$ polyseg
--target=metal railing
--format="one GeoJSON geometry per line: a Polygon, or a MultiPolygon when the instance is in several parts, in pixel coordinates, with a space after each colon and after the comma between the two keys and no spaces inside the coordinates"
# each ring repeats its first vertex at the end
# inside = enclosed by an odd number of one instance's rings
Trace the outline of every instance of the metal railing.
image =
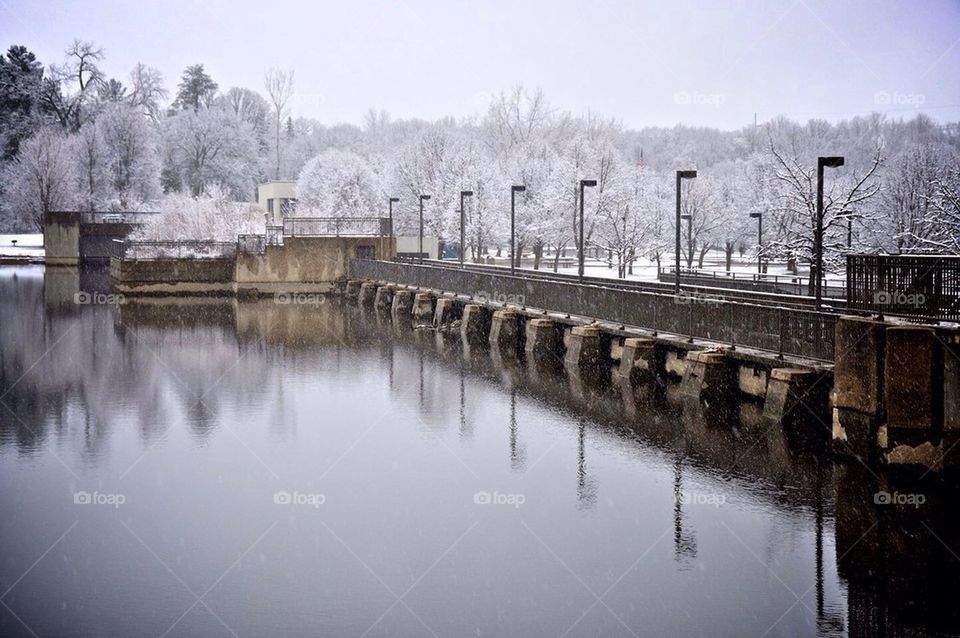
{"type": "Polygon", "coordinates": [[[822,361],[832,361],[834,356],[834,331],[838,314],[776,305],[736,301],[696,291],[686,291],[682,294],[625,288],[594,282],[581,284],[571,281],[528,278],[526,273],[515,275],[409,263],[354,259],[350,266],[351,276],[459,293],[475,298],[502,299],[533,308],[591,318],[673,334],[822,361]]]}
{"type": "MultiPolygon", "coordinates": [[[[776,274],[718,271],[681,267],[680,274],[682,283],[745,289],[784,294],[801,295],[809,295],[810,277],[799,275],[780,275],[776,274]]],[[[844,283],[825,280],[822,289],[824,297],[843,299],[847,295],[844,283]]],[[[667,267],[658,270],[658,280],[663,281],[672,281],[675,277],[676,267],[667,267]]]]}
{"type": "Polygon", "coordinates": [[[267,245],[266,236],[262,234],[239,234],[237,240],[237,252],[248,254],[263,254],[267,245]]]}
{"type": "Polygon", "coordinates": [[[960,320],[960,256],[930,255],[847,255],[847,303],[849,307],[879,313],[937,320],[960,320]]]}
{"type": "Polygon", "coordinates": [[[171,259],[221,259],[232,258],[236,255],[238,244],[234,242],[227,242],[200,240],[148,241],[112,240],[110,256],[124,261],[131,260],[145,261],[171,259]]]}
{"type": "Polygon", "coordinates": [[[79,219],[80,223],[89,224],[109,224],[113,223],[128,224],[139,224],[143,223],[152,217],[159,214],[158,212],[124,211],[126,212],[98,212],[83,212],[79,213],[79,219]]]}
{"type": "Polygon", "coordinates": [[[300,217],[291,217],[283,219],[283,236],[287,237],[348,236],[384,236],[390,234],[390,218],[368,217],[340,218],[300,217]]]}

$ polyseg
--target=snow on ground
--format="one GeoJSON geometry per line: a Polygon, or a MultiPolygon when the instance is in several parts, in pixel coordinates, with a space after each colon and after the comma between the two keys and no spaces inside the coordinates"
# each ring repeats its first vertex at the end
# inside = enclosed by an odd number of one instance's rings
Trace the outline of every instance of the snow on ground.
{"type": "Polygon", "coordinates": [[[39,233],[33,234],[0,234],[0,256],[7,257],[41,257],[44,255],[43,244],[43,235],[39,233]]]}

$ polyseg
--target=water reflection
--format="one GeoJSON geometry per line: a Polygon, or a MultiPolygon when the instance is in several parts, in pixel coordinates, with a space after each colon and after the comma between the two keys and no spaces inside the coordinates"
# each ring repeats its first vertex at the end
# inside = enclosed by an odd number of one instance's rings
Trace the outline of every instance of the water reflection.
{"type": "MultiPolygon", "coordinates": [[[[959,538],[956,485],[936,477],[884,476],[875,469],[831,463],[816,425],[767,428],[755,403],[705,405],[678,394],[675,384],[624,385],[566,375],[557,363],[512,358],[348,304],[329,301],[307,306],[221,299],[137,300],[118,306],[76,304],[73,295],[104,285],[99,275],[17,267],[0,271],[0,472],[3,510],[18,513],[0,524],[0,591],[9,588],[58,534],[82,514],[57,499],[80,485],[118,485],[130,492],[132,507],[110,515],[138,532],[192,586],[203,592],[262,532],[278,521],[285,534],[237,569],[236,582],[211,603],[229,623],[256,635],[362,634],[393,601],[377,580],[402,593],[473,523],[480,529],[440,562],[409,602],[437,634],[539,635],[586,634],[671,634],[915,636],[959,632],[959,538]],[[330,501],[321,521],[271,508],[270,494],[291,485],[325,492],[330,501]],[[477,490],[523,493],[525,508],[479,508],[471,500],[477,490]],[[878,503],[880,494],[924,494],[922,506],[878,503]],[[376,573],[375,578],[337,541],[338,537],[376,573]],[[611,613],[584,592],[583,583],[603,598],[611,613]]],[[[83,520],[59,555],[69,574],[52,561],[2,599],[41,634],[63,634],[62,627],[85,627],[88,634],[159,635],[183,612],[151,578],[168,575],[115,520],[83,520]],[[78,592],[91,583],[106,591],[120,583],[143,599],[122,598],[133,611],[110,614],[78,592]],[[87,600],[62,611],[59,600],[87,600]],[[131,541],[121,561],[114,554],[131,541]]],[[[412,635],[427,631],[414,618],[390,614],[373,633],[412,635]]],[[[225,629],[209,616],[191,613],[177,629],[185,635],[209,635],[225,629]]],[[[0,635],[30,635],[16,619],[0,610],[0,635]]]]}

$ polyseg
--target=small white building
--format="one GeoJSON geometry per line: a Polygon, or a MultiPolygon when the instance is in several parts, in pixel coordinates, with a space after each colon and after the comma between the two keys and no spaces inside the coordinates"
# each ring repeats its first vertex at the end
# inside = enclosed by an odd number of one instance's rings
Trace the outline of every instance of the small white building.
{"type": "Polygon", "coordinates": [[[284,217],[294,216],[296,207],[296,181],[271,181],[257,186],[257,199],[258,205],[267,215],[267,223],[271,225],[281,225],[284,217]]]}

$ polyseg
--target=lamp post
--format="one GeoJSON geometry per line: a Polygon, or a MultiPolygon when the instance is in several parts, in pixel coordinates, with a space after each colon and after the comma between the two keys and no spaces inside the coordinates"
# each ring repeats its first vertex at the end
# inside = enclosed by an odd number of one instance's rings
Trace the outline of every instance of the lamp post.
{"type": "Polygon", "coordinates": [[[460,265],[462,269],[464,265],[465,249],[465,217],[464,198],[473,195],[473,191],[469,190],[462,190],[460,193],[460,265]]]}
{"type": "Polygon", "coordinates": [[[853,211],[848,209],[844,209],[841,214],[847,217],[847,240],[846,245],[849,253],[852,247],[852,233],[853,211]]]}
{"type": "Polygon", "coordinates": [[[680,254],[681,232],[680,228],[681,222],[681,179],[694,179],[697,175],[697,170],[678,170],[676,173],[676,212],[675,235],[675,294],[680,294],[680,277],[681,263],[680,254]]]}
{"type": "Polygon", "coordinates": [[[758,274],[762,274],[762,259],[761,255],[762,245],[762,212],[756,212],[754,213],[750,213],[749,216],[758,220],[758,265],[757,263],[758,270],[758,274]]]}
{"type": "Polygon", "coordinates": [[[424,201],[430,199],[431,195],[421,194],[419,197],[419,253],[418,251],[419,259],[419,263],[423,263],[423,240],[424,226],[423,217],[424,201]]]}
{"type": "Polygon", "coordinates": [[[515,197],[516,193],[525,191],[525,186],[521,185],[513,185],[511,188],[511,230],[510,255],[511,263],[510,270],[512,276],[515,272],[515,268],[517,261],[515,251],[516,246],[515,237],[515,197]]]}
{"type": "Polygon", "coordinates": [[[395,251],[394,238],[393,213],[393,204],[399,202],[399,198],[393,197],[389,197],[388,201],[389,229],[390,250],[392,258],[395,251]]]}
{"type": "Polygon", "coordinates": [[[815,245],[814,244],[816,277],[815,286],[815,306],[818,311],[821,307],[822,297],[823,262],[823,237],[824,233],[823,220],[823,201],[824,167],[836,168],[844,165],[844,156],[828,156],[826,157],[818,157],[817,164],[817,211],[815,245]]]}
{"type": "Polygon", "coordinates": [[[593,187],[597,186],[597,180],[591,179],[582,179],[580,182],[580,210],[579,227],[578,250],[578,276],[581,282],[584,277],[584,189],[587,187],[593,187]]]}
{"type": "Polygon", "coordinates": [[[682,214],[680,219],[687,222],[688,229],[687,238],[687,253],[688,269],[690,266],[690,262],[692,262],[692,215],[688,214],[682,214]]]}

